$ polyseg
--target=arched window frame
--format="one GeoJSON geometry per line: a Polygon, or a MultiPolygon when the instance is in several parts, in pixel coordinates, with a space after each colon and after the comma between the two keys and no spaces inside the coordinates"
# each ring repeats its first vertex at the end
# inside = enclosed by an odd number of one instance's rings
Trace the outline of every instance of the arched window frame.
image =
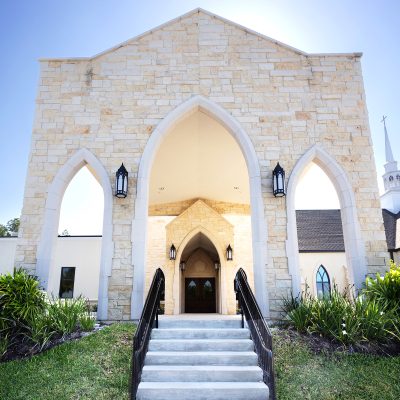
{"type": "Polygon", "coordinates": [[[330,295],[331,289],[330,277],[325,267],[321,264],[318,268],[316,274],[316,293],[318,297],[325,297],[330,295]]]}

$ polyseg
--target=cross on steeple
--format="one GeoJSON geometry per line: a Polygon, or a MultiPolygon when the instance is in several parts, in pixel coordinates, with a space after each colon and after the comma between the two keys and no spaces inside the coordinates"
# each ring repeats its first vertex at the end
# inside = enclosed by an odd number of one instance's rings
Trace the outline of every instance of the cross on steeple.
{"type": "Polygon", "coordinates": [[[387,116],[384,115],[381,121],[384,125],[385,141],[385,152],[387,164],[388,163],[394,162],[394,159],[391,146],[387,132],[386,126],[386,122],[387,116]]]}

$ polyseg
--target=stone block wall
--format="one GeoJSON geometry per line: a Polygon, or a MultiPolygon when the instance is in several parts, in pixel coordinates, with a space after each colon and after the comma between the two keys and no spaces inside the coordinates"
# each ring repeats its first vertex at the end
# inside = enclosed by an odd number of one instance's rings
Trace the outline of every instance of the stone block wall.
{"type": "Polygon", "coordinates": [[[111,185],[116,170],[123,161],[129,171],[130,189],[127,199],[113,199],[113,251],[111,275],[109,279],[109,319],[129,319],[131,288],[135,274],[131,258],[131,227],[134,216],[137,172],[144,148],[155,127],[176,107],[196,95],[201,95],[228,111],[248,134],[258,158],[262,179],[262,191],[268,238],[265,244],[268,260],[265,266],[271,316],[279,317],[279,299],[290,290],[291,284],[285,247],[287,236],[285,198],[273,198],[271,187],[272,170],[279,159],[289,178],[296,161],[312,146],[317,143],[332,156],[346,173],[354,193],[362,237],[365,247],[367,271],[371,273],[384,270],[387,256],[371,138],[359,54],[341,54],[310,55],[286,46],[203,11],[196,11],[92,58],[84,59],[42,60],[32,141],[21,221],[20,236],[16,254],[16,264],[35,270],[37,248],[43,226],[43,218],[48,188],[58,171],[78,149],[85,147],[93,153],[108,171],[111,185]]]}

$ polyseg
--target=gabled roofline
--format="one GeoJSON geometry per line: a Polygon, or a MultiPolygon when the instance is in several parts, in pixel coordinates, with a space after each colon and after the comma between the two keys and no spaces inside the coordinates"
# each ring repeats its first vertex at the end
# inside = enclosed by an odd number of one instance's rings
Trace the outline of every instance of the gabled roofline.
{"type": "Polygon", "coordinates": [[[145,36],[163,28],[168,25],[175,23],[194,14],[201,12],[212,17],[220,20],[241,30],[272,42],[297,54],[307,57],[323,57],[321,56],[330,57],[362,57],[362,52],[344,53],[307,53],[270,37],[250,29],[244,26],[220,16],[198,7],[180,16],[166,22],[127,40],[114,46],[91,57],[77,57],[55,58],[39,58],[38,62],[55,61],[62,61],[66,62],[71,61],[92,61],[106,54],[125,46],[133,41],[141,39],[145,36]]]}

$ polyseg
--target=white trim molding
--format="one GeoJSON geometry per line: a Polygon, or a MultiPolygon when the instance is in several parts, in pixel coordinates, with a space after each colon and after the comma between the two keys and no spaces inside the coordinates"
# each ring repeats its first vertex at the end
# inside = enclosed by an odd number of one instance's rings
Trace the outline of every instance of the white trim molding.
{"type": "Polygon", "coordinates": [[[299,255],[297,229],[295,203],[295,191],[300,178],[304,170],[309,163],[314,162],[325,172],[332,182],[336,190],[340,202],[344,241],[350,283],[355,285],[357,289],[361,288],[366,276],[366,266],[365,245],[362,239],[360,227],[357,215],[357,209],[354,195],[352,187],[344,170],[329,153],[319,145],[314,145],[297,161],[289,177],[287,189],[287,234],[286,249],[288,260],[289,273],[292,275],[292,289],[295,296],[301,292],[301,281],[299,263],[299,255]]]}
{"type": "Polygon", "coordinates": [[[44,213],[44,221],[37,251],[37,274],[43,287],[47,289],[51,272],[54,267],[54,260],[56,241],[58,234],[58,228],[61,204],[66,188],[75,175],[82,167],[86,165],[103,188],[104,197],[103,231],[102,235],[101,256],[97,318],[103,320],[107,320],[108,296],[108,279],[111,273],[113,249],[112,234],[112,208],[113,200],[112,189],[109,177],[107,171],[101,163],[89,150],[82,148],[75,153],[59,170],[55,176],[48,190],[44,213]]]}
{"type": "Polygon", "coordinates": [[[158,125],[148,140],[140,161],[137,182],[137,195],[135,203],[135,215],[132,226],[132,261],[134,269],[134,275],[131,302],[131,319],[139,319],[144,303],[147,230],[147,223],[149,196],[149,183],[151,170],[155,156],[164,139],[177,124],[192,114],[200,110],[223,125],[235,139],[242,151],[247,164],[249,177],[252,229],[253,263],[255,287],[255,295],[263,313],[267,318],[269,314],[268,298],[266,284],[266,271],[267,258],[266,254],[267,240],[267,230],[262,197],[260,168],[256,152],[248,135],[236,120],[225,110],[219,105],[200,95],[196,95],[183,103],[169,113],[158,125]]]}

